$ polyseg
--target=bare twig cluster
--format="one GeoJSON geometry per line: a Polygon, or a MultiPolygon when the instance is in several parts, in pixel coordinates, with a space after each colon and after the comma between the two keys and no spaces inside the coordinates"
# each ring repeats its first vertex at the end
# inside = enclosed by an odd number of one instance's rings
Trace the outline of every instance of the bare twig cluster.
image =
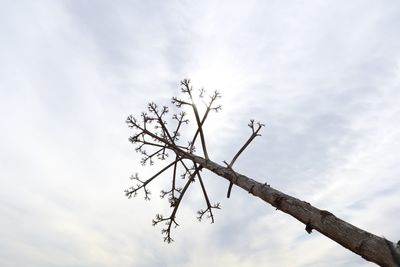
{"type": "Polygon", "coordinates": [[[172,209],[171,214],[167,217],[158,213],[153,221],[153,226],[164,222],[165,228],[161,230],[164,237],[164,241],[169,242],[174,241],[171,237],[171,229],[178,226],[176,215],[183,198],[186,193],[188,188],[197,180],[199,184],[205,200],[205,208],[197,211],[199,222],[205,217],[210,219],[212,224],[214,221],[213,209],[220,209],[220,203],[212,204],[208,195],[206,187],[201,172],[203,166],[191,159],[191,155],[194,155],[196,141],[200,136],[200,145],[205,159],[209,159],[203,128],[205,122],[210,112],[221,110],[221,106],[215,103],[221,95],[216,91],[206,99],[204,89],[198,90],[198,96],[205,106],[204,114],[200,114],[194,98],[195,91],[189,80],[187,79],[181,81],[181,90],[186,99],[172,97],[172,104],[179,108],[187,106],[192,110],[196,122],[197,128],[191,139],[184,145],[180,140],[180,131],[182,126],[189,123],[187,113],[183,111],[177,114],[172,114],[172,120],[176,122],[173,131],[167,127],[167,119],[166,117],[169,112],[169,108],[165,106],[160,107],[154,103],[148,103],[148,112],[143,112],[139,120],[131,115],[127,118],[126,122],[128,126],[136,131],[129,139],[136,146],[135,151],[142,154],[141,164],[144,165],[148,164],[153,165],[155,160],[166,160],[169,156],[168,152],[172,152],[176,155],[173,160],[153,176],[145,180],[140,179],[137,173],[130,178],[138,183],[125,191],[126,196],[130,198],[137,195],[141,189],[144,193],[144,199],[150,200],[151,191],[149,189],[149,184],[167,170],[172,169],[171,187],[167,190],[162,190],[160,194],[161,198],[167,198],[172,209]],[[180,175],[180,179],[178,179],[178,170],[184,170],[180,175]],[[179,186],[180,180],[184,180],[183,186],[179,186]]]}

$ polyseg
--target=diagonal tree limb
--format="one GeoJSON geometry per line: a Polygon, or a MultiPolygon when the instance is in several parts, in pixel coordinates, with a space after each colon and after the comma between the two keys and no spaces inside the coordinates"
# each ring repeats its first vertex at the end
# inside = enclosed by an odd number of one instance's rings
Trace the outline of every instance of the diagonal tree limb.
{"type": "MultiPolygon", "coordinates": [[[[191,94],[192,89],[190,85],[190,80],[184,80],[181,84],[184,86],[183,91],[184,92],[188,93],[191,102],[190,106],[192,107],[193,113],[194,113],[197,125],[197,130],[200,134],[200,137],[204,156],[207,160],[209,158],[205,141],[202,125],[197,107],[193,99],[192,92],[191,94]]],[[[194,145],[194,141],[193,140],[191,147],[192,149],[194,145]]]]}
{"type": "Polygon", "coordinates": [[[316,208],[309,203],[283,193],[271,187],[232,170],[231,168],[224,167],[212,161],[193,154],[176,152],[179,156],[190,159],[203,167],[219,176],[224,178],[264,201],[275,207],[283,212],[288,214],[305,224],[310,231],[314,229],[324,235],[367,260],[375,263],[381,266],[398,267],[397,260],[400,256],[400,249],[392,242],[368,232],[342,220],[330,212],[316,208]],[[392,246],[388,246],[387,241],[392,246]]]}
{"type": "Polygon", "coordinates": [[[197,217],[199,221],[201,221],[203,216],[208,212],[210,214],[206,217],[208,217],[211,219],[211,223],[214,223],[214,216],[212,210],[213,208],[218,209],[220,209],[220,207],[219,203],[215,204],[216,205],[211,205],[206,189],[201,176],[199,172],[197,174],[202,190],[204,197],[206,202],[207,208],[206,210],[199,210],[198,212],[199,216],[197,217]]]}
{"type": "Polygon", "coordinates": [[[221,106],[218,106],[214,108],[212,108],[212,105],[216,99],[220,97],[220,95],[216,90],[213,95],[212,97],[211,95],[211,99],[209,104],[206,104],[206,110],[201,120],[200,125],[196,131],[193,138],[191,142],[191,148],[193,148],[195,141],[203,126],[205,121],[207,118],[210,111],[213,110],[217,111],[221,109],[221,106]]]}

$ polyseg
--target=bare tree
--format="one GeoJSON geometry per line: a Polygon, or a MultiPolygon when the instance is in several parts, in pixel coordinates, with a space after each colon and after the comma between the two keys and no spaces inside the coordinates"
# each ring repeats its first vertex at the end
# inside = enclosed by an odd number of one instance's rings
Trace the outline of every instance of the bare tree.
{"type": "Polygon", "coordinates": [[[172,228],[178,227],[177,213],[189,187],[197,180],[204,197],[205,207],[197,212],[199,220],[207,218],[214,222],[213,210],[220,209],[220,204],[211,202],[202,177],[202,170],[206,169],[229,181],[227,196],[229,199],[231,189],[234,184],[270,204],[277,209],[290,215],[305,224],[305,230],[310,234],[314,229],[324,235],[367,260],[383,266],[400,266],[400,241],[395,244],[388,240],[358,228],[340,219],[328,211],[319,209],[306,202],[283,193],[273,188],[268,183],[261,183],[237,172],[233,168],[235,161],[251,142],[258,136],[263,124],[251,120],[249,124],[251,135],[228,164],[224,161],[225,167],[209,159],[203,128],[205,122],[210,112],[220,110],[222,106],[215,104],[220,96],[216,90],[207,100],[204,89],[199,90],[198,94],[199,98],[205,105],[205,111],[201,115],[195,101],[195,92],[189,80],[185,79],[181,83],[181,90],[185,98],[181,99],[176,97],[172,97],[172,103],[178,108],[188,107],[193,113],[197,127],[192,138],[185,144],[180,141],[182,127],[189,123],[187,114],[183,111],[172,116],[172,120],[175,121],[173,129],[167,127],[168,123],[166,116],[170,109],[166,106],[159,107],[154,103],[148,103],[148,112],[143,112],[139,120],[131,115],[126,120],[128,126],[136,131],[129,139],[136,147],[136,151],[142,154],[141,164],[153,164],[155,159],[166,160],[169,156],[168,151],[173,153],[172,161],[150,178],[143,180],[136,174],[130,177],[137,183],[125,191],[127,197],[136,196],[139,191],[143,191],[145,200],[150,200],[149,184],[168,170],[172,170],[170,188],[161,191],[160,198],[167,198],[172,210],[169,216],[157,214],[152,225],[164,224],[162,231],[164,241],[169,242],[173,241],[171,236],[172,228]],[[200,150],[203,156],[195,154],[196,150],[195,143],[200,143],[200,150]],[[150,147],[151,151],[145,150],[150,147]]]}

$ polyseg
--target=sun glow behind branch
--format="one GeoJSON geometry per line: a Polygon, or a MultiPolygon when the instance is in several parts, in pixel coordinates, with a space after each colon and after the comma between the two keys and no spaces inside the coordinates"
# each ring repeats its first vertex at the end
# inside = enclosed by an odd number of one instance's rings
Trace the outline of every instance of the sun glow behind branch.
{"type": "Polygon", "coordinates": [[[206,92],[206,98],[203,100],[197,98],[198,107],[200,112],[204,112],[205,106],[201,101],[208,101],[207,95],[211,94],[216,90],[223,96],[217,101],[222,107],[222,111],[217,113],[209,114],[214,117],[214,118],[207,121],[205,127],[206,131],[210,134],[215,134],[220,131],[223,125],[227,124],[230,118],[241,109],[243,103],[239,103],[244,93],[246,94],[246,77],[241,73],[240,69],[227,61],[226,63],[216,62],[208,66],[201,66],[191,73],[190,76],[192,83],[197,93],[202,87],[206,92]]]}

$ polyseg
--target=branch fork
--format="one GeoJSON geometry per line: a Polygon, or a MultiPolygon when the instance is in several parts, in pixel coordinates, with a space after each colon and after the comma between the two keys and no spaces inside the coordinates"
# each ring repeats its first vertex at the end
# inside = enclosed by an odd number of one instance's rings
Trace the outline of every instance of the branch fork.
{"type": "MultiPolygon", "coordinates": [[[[261,122],[256,122],[257,126],[256,128],[255,123],[253,119],[252,119],[248,125],[251,128],[252,132],[252,133],[248,139],[245,143],[234,156],[229,164],[225,161],[224,162],[227,166],[228,169],[233,170],[232,167],[235,162],[240,155],[248,146],[254,139],[256,137],[261,135],[257,133],[261,130],[261,128],[265,126],[266,125],[259,123],[261,122]]],[[[229,184],[227,194],[227,198],[230,198],[232,188],[234,183],[237,179],[237,176],[234,182],[232,179],[229,184]]]]}

